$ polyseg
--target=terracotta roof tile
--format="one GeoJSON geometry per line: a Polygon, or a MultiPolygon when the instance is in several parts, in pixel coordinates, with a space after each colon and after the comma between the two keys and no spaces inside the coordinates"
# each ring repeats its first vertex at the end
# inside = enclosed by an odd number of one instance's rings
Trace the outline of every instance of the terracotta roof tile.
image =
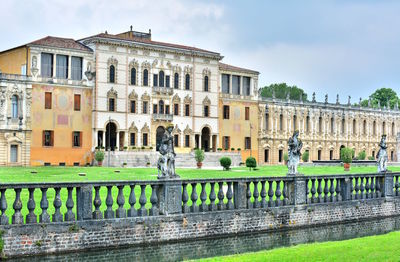
{"type": "Polygon", "coordinates": [[[75,40],[70,38],[64,38],[58,37],[48,36],[43,38],[29,43],[28,45],[37,45],[54,47],[58,48],[73,49],[83,51],[92,51],[90,48],[75,40]]]}
{"type": "Polygon", "coordinates": [[[259,74],[259,72],[257,71],[244,68],[234,66],[226,64],[220,62],[219,65],[219,67],[221,70],[232,71],[247,73],[254,74],[259,74]]]}

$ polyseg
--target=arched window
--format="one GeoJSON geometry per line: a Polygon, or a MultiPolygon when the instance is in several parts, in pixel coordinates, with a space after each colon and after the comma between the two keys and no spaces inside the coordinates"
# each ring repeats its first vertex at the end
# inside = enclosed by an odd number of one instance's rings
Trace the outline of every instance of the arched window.
{"type": "Polygon", "coordinates": [[[364,120],[363,123],[363,134],[366,135],[366,120],[364,120]]]}
{"type": "Polygon", "coordinates": [[[318,120],[319,125],[319,129],[318,132],[321,133],[322,133],[322,117],[319,117],[319,122],[318,120]]]}
{"type": "Polygon", "coordinates": [[[131,71],[131,85],[136,85],[136,68],[132,68],[131,71]]]}
{"type": "Polygon", "coordinates": [[[376,135],[376,121],[373,121],[373,135],[376,135]]]}
{"type": "Polygon", "coordinates": [[[175,89],[179,89],[179,75],[180,74],[176,73],[174,75],[174,87],[175,89]]]}
{"type": "Polygon", "coordinates": [[[148,86],[148,70],[146,69],[144,69],[143,74],[143,86],[148,86]]]}
{"type": "Polygon", "coordinates": [[[210,77],[206,76],[204,78],[204,91],[207,92],[209,91],[209,78],[210,77]]]}
{"type": "Polygon", "coordinates": [[[282,131],[283,131],[283,116],[284,115],[280,114],[279,119],[279,130],[282,131]]]}
{"type": "Polygon", "coordinates": [[[306,132],[309,132],[310,130],[310,118],[308,115],[306,118],[306,132]]]}
{"type": "Polygon", "coordinates": [[[386,129],[386,124],[387,123],[383,122],[382,127],[382,134],[385,134],[386,132],[385,133],[386,129]]]}
{"type": "Polygon", "coordinates": [[[185,90],[190,90],[190,75],[188,74],[186,74],[185,79],[185,90]]]}
{"type": "Polygon", "coordinates": [[[293,117],[293,130],[295,131],[297,127],[297,117],[295,114],[293,117]]]}
{"type": "Polygon", "coordinates": [[[18,97],[17,95],[13,95],[11,100],[12,104],[12,118],[18,118],[18,97]]]}
{"type": "Polygon", "coordinates": [[[160,87],[164,87],[164,73],[165,72],[161,71],[159,73],[159,85],[160,87]]]}
{"type": "Polygon", "coordinates": [[[344,134],[345,132],[345,118],[342,118],[341,130],[341,134],[344,134]]]}
{"type": "Polygon", "coordinates": [[[109,79],[110,83],[115,83],[115,67],[114,65],[110,65],[109,70],[109,79]]]}
{"type": "Polygon", "coordinates": [[[356,120],[354,118],[353,123],[353,134],[355,135],[357,132],[356,124],[356,120]]]}
{"type": "Polygon", "coordinates": [[[331,132],[333,135],[334,131],[334,119],[332,116],[331,121],[331,132]]]}
{"type": "Polygon", "coordinates": [[[393,136],[397,135],[395,133],[395,124],[396,123],[392,122],[391,131],[392,136],[393,136]]]}
{"type": "Polygon", "coordinates": [[[159,114],[164,114],[164,102],[165,101],[161,100],[159,102],[159,114]]]}

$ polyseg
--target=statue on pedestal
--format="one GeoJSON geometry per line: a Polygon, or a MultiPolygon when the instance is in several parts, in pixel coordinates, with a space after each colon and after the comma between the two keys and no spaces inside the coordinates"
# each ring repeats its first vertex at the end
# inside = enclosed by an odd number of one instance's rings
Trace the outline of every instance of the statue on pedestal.
{"type": "Polygon", "coordinates": [[[287,161],[288,173],[290,175],[294,175],[298,173],[297,170],[300,160],[302,146],[302,142],[298,137],[299,133],[300,132],[296,130],[293,135],[293,136],[289,138],[288,145],[289,150],[288,151],[288,163],[287,161]]]}
{"type": "Polygon", "coordinates": [[[161,144],[159,148],[159,151],[161,155],[158,160],[157,164],[158,172],[158,178],[160,179],[171,178],[177,178],[178,176],[175,172],[175,158],[176,154],[174,151],[174,140],[172,135],[173,125],[169,125],[166,129],[161,139],[161,144]]]}
{"type": "Polygon", "coordinates": [[[379,144],[380,148],[377,154],[377,160],[378,168],[378,172],[387,172],[387,165],[388,157],[387,152],[386,135],[382,135],[382,136],[381,140],[379,144]]]}

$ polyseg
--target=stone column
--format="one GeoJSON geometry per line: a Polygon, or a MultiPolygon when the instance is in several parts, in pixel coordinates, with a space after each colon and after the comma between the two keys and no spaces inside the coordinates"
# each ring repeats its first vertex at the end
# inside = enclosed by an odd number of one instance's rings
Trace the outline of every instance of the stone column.
{"type": "Polygon", "coordinates": [[[105,136],[106,132],[105,129],[102,133],[102,145],[101,146],[105,147],[106,143],[105,142],[105,136]]]}
{"type": "Polygon", "coordinates": [[[234,201],[235,209],[246,209],[247,207],[247,199],[246,194],[247,190],[247,186],[245,182],[236,182],[233,184],[234,196],[234,201]]]}
{"type": "Polygon", "coordinates": [[[56,56],[58,55],[54,54],[53,55],[53,78],[57,77],[56,76],[56,67],[57,69],[56,63],[57,61],[56,56]]]}
{"type": "Polygon", "coordinates": [[[119,129],[116,133],[116,148],[117,146],[119,151],[120,139],[120,134],[119,129]]]}
{"type": "Polygon", "coordinates": [[[306,204],[307,200],[307,191],[306,178],[302,175],[295,175],[297,176],[292,176],[293,178],[293,182],[289,184],[289,195],[291,204],[296,205],[301,205],[306,204]]]}
{"type": "Polygon", "coordinates": [[[76,188],[76,195],[77,215],[77,220],[88,220],[92,219],[92,211],[93,207],[92,194],[92,186],[90,185],[86,185],[88,186],[84,186],[76,188]]]}
{"type": "Polygon", "coordinates": [[[72,61],[71,56],[68,56],[68,68],[67,73],[68,71],[67,79],[71,79],[72,64],[71,59],[72,61]]]}
{"type": "Polygon", "coordinates": [[[384,182],[384,187],[382,189],[385,197],[393,197],[394,179],[394,177],[392,173],[385,173],[384,182]]]}

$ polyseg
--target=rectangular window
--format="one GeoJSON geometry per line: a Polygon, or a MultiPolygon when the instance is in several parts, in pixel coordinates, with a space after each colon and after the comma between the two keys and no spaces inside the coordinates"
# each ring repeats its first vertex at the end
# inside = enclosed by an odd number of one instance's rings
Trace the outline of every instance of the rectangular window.
{"type": "Polygon", "coordinates": [[[230,147],[230,137],[228,136],[224,136],[223,139],[223,146],[225,150],[228,150],[230,147]]]}
{"type": "Polygon", "coordinates": [[[14,163],[18,162],[18,145],[11,145],[10,152],[10,162],[14,163]]]}
{"type": "Polygon", "coordinates": [[[81,144],[82,140],[81,142],[82,137],[82,133],[78,131],[74,131],[73,134],[73,147],[81,147],[81,144]]]}
{"type": "Polygon", "coordinates": [[[68,78],[68,56],[64,55],[56,55],[56,76],[57,78],[66,79],[68,78]]]}
{"type": "Polygon", "coordinates": [[[187,104],[185,106],[185,116],[190,116],[190,106],[191,105],[187,104]]]}
{"type": "Polygon", "coordinates": [[[209,117],[209,106],[204,106],[204,117],[209,117]]]}
{"type": "Polygon", "coordinates": [[[245,137],[245,149],[251,149],[251,138],[249,137],[245,137]]]}
{"type": "Polygon", "coordinates": [[[229,106],[225,105],[223,107],[223,119],[229,119],[230,115],[229,117],[230,113],[229,106]]]}
{"type": "Polygon", "coordinates": [[[333,160],[333,150],[330,150],[330,155],[329,159],[332,160],[333,160]]]}
{"type": "Polygon", "coordinates": [[[74,80],[82,80],[82,58],[80,57],[76,57],[72,56],[71,59],[71,79],[74,80]]]}
{"type": "Polygon", "coordinates": [[[185,135],[185,147],[190,147],[190,135],[185,135]]]}
{"type": "Polygon", "coordinates": [[[230,79],[230,75],[226,74],[222,74],[222,93],[229,94],[230,79]]]}
{"type": "Polygon", "coordinates": [[[170,77],[168,74],[165,79],[166,82],[165,85],[168,89],[170,86],[170,77]]]}
{"type": "Polygon", "coordinates": [[[143,146],[147,146],[148,144],[148,134],[146,133],[143,134],[142,144],[143,146]]]}
{"type": "Polygon", "coordinates": [[[143,101],[142,104],[143,105],[142,112],[144,114],[148,114],[148,102],[147,101],[143,101]]]}
{"type": "Polygon", "coordinates": [[[54,131],[48,130],[44,130],[43,133],[42,144],[43,146],[47,146],[49,147],[54,145],[54,131]]]}
{"type": "Polygon", "coordinates": [[[158,85],[158,75],[157,74],[153,74],[153,86],[157,87],[158,85]]]}
{"type": "Polygon", "coordinates": [[[130,103],[130,109],[131,113],[136,113],[136,101],[135,100],[131,100],[130,103]]]}
{"type": "Polygon", "coordinates": [[[243,92],[245,96],[250,96],[250,77],[242,77],[243,81],[242,79],[243,83],[243,92]]]}
{"type": "Polygon", "coordinates": [[[135,146],[136,144],[136,134],[134,133],[130,133],[130,146],[135,146]]]}
{"type": "Polygon", "coordinates": [[[115,99],[113,98],[109,98],[109,111],[114,112],[115,110],[115,99]]]}
{"type": "Polygon", "coordinates": [[[157,114],[158,112],[158,105],[157,104],[153,104],[153,114],[157,114]]]}
{"type": "Polygon", "coordinates": [[[174,115],[179,115],[179,104],[174,104],[174,115]]]}
{"type": "Polygon", "coordinates": [[[281,163],[282,163],[283,159],[283,150],[280,149],[278,152],[278,162],[281,163]]]}
{"type": "Polygon", "coordinates": [[[170,112],[170,106],[169,105],[165,105],[165,114],[168,114],[169,116],[170,112]]]}
{"type": "Polygon", "coordinates": [[[265,149],[264,152],[264,162],[267,163],[269,162],[269,149],[265,149]]]}
{"type": "Polygon", "coordinates": [[[250,116],[250,108],[249,107],[245,107],[245,120],[249,120],[250,116]]]}
{"type": "Polygon", "coordinates": [[[26,64],[22,64],[24,65],[21,65],[21,75],[27,75],[26,72],[27,74],[26,69],[26,64]]]}
{"type": "Polygon", "coordinates": [[[74,97],[74,111],[80,111],[81,109],[81,95],[79,94],[75,94],[74,97]]]}
{"type": "Polygon", "coordinates": [[[175,134],[177,135],[174,135],[174,145],[175,147],[179,147],[179,135],[175,134]]]}
{"type": "Polygon", "coordinates": [[[44,77],[52,77],[53,75],[53,54],[46,53],[42,53],[41,56],[41,76],[44,77]]]}
{"type": "Polygon", "coordinates": [[[45,109],[51,109],[52,107],[52,93],[50,92],[45,92],[45,109]]]}
{"type": "Polygon", "coordinates": [[[321,150],[318,150],[318,160],[321,160],[321,152],[322,154],[321,150]]]}
{"type": "Polygon", "coordinates": [[[232,75],[232,94],[236,95],[240,95],[240,76],[234,75],[232,75]]]}

